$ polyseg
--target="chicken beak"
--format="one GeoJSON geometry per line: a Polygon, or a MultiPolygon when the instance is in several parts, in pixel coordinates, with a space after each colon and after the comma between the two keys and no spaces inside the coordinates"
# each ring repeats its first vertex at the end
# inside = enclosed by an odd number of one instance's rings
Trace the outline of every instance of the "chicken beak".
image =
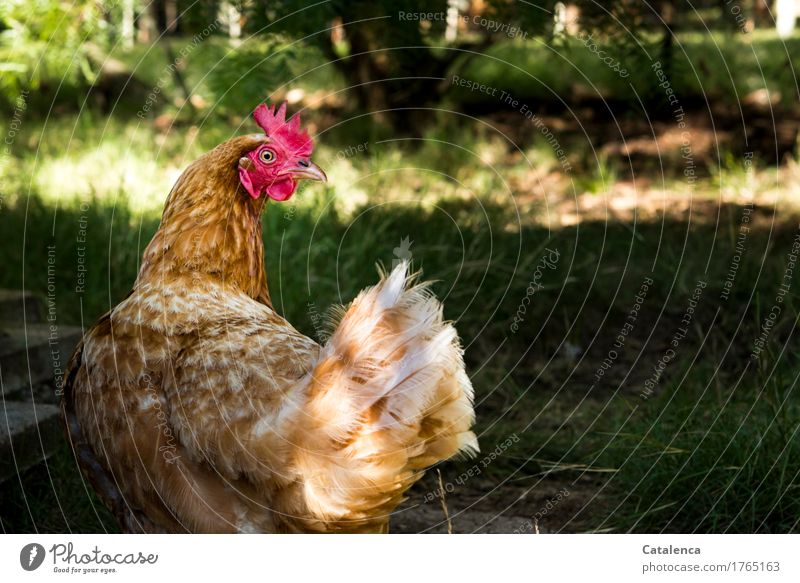
{"type": "Polygon", "coordinates": [[[327,177],[324,171],[314,163],[309,160],[301,160],[297,165],[288,171],[295,179],[305,179],[319,181],[326,183],[327,181],[327,177]]]}

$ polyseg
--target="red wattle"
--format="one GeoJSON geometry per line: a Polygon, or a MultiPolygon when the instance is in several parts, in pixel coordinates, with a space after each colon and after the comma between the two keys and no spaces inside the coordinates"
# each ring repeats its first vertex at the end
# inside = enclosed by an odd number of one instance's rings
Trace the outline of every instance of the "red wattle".
{"type": "Polygon", "coordinates": [[[284,179],[273,183],[266,188],[267,195],[275,201],[284,201],[289,199],[293,194],[295,192],[296,186],[295,182],[291,179],[284,179]]]}

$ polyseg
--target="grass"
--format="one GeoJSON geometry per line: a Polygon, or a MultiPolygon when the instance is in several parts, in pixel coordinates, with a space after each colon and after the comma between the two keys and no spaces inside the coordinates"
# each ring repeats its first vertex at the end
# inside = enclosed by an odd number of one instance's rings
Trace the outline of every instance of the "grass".
{"type": "Polygon", "coordinates": [[[47,464],[40,464],[30,469],[17,480],[13,479],[3,484],[3,495],[0,501],[0,527],[4,533],[78,533],[119,532],[116,522],[77,470],[69,447],[66,443],[48,459],[47,464]]]}
{"type": "MultiPolygon", "coordinates": [[[[359,142],[345,130],[322,132],[316,158],[332,177],[329,186],[306,186],[289,204],[271,204],[263,220],[268,276],[275,306],[302,332],[319,338],[317,315],[376,281],[375,262],[388,265],[408,252],[445,303],[445,316],[455,321],[465,345],[467,364],[475,385],[479,438],[487,451],[516,433],[521,440],[489,466],[484,476],[500,484],[524,483],[531,488],[543,487],[554,472],[569,478],[577,489],[586,471],[605,477],[574,518],[586,517],[590,529],[620,531],[797,532],[800,412],[796,395],[796,294],[793,286],[758,362],[748,358],[783,276],[800,213],[788,203],[775,214],[767,207],[757,206],[729,299],[720,298],[734,254],[742,212],[742,193],[775,170],[756,167],[751,175],[742,173],[740,162],[731,159],[697,184],[693,215],[670,212],[629,221],[585,220],[568,226],[542,219],[547,212],[531,174],[545,180],[560,170],[548,145],[534,137],[520,144],[535,166],[478,123],[444,118],[433,124],[424,141],[381,140],[367,135],[365,152],[341,154],[359,142]],[[674,336],[699,278],[708,282],[687,332],[650,398],[642,399],[641,390],[674,336]],[[593,375],[611,349],[645,277],[654,279],[633,330],[608,373],[597,383],[593,375]],[[559,261],[539,274],[540,289],[530,296],[530,284],[547,249],[558,251],[559,261]],[[510,328],[526,296],[531,299],[518,330],[510,328]],[[723,190],[740,203],[716,200],[723,190]]],[[[87,325],[126,295],[135,277],[141,252],[158,226],[160,204],[179,170],[198,154],[238,130],[223,117],[162,132],[153,123],[87,114],[42,122],[31,118],[3,164],[1,230],[10,243],[0,249],[0,287],[46,292],[48,245],[56,248],[54,281],[59,322],[87,325]],[[79,246],[86,247],[86,291],[76,293],[79,246]]],[[[5,532],[57,531],[91,532],[113,527],[85,490],[66,449],[49,461],[49,474],[40,465],[23,476],[20,484],[4,484],[0,515],[5,532]]],[[[607,194],[620,178],[606,158],[597,171],[580,174],[577,193],[607,194]]],[[[575,193],[569,183],[546,194],[571,200],[575,193]]],[[[461,471],[457,462],[444,468],[447,480],[461,471]]]]}
{"type": "MultiPolygon", "coordinates": [[[[617,434],[598,460],[618,470],[607,485],[616,493],[611,511],[596,527],[613,525],[616,529],[631,532],[697,532],[776,533],[797,531],[800,507],[797,496],[800,460],[796,367],[783,363],[766,378],[756,373],[747,374],[725,396],[708,389],[698,396],[693,382],[674,383],[653,403],[636,412],[638,417],[617,434]]],[[[709,367],[699,366],[692,369],[692,374],[713,380],[709,367]]]]}

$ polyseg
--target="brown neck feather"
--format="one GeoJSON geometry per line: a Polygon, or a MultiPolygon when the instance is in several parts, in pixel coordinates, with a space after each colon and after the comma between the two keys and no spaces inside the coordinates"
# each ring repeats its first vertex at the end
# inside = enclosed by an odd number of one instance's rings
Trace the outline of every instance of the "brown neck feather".
{"type": "Polygon", "coordinates": [[[194,288],[207,284],[230,286],[267,305],[271,305],[264,266],[264,255],[260,217],[267,197],[253,200],[240,185],[237,171],[239,158],[263,143],[264,136],[250,135],[228,140],[190,165],[175,184],[167,200],[159,229],[144,252],[142,265],[135,287],[148,283],[154,285],[163,285],[176,280],[191,279],[194,288]]]}

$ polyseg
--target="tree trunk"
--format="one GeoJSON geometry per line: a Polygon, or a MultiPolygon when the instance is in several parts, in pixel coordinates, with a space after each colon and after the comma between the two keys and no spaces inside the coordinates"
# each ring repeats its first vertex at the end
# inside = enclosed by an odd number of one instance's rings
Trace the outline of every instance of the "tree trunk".
{"type": "Polygon", "coordinates": [[[171,65],[169,68],[176,86],[183,95],[184,104],[192,117],[196,117],[196,110],[191,101],[191,93],[180,69],[180,58],[174,52],[171,45],[172,40],[167,40],[162,43],[167,58],[171,65]]]}
{"type": "Polygon", "coordinates": [[[776,0],[775,4],[776,20],[776,27],[779,37],[784,38],[790,37],[793,33],[797,17],[797,6],[795,0],[776,0]]]}
{"type": "Polygon", "coordinates": [[[128,51],[133,47],[135,30],[134,28],[135,14],[134,0],[123,0],[122,5],[122,12],[121,35],[123,48],[128,51]]]}
{"type": "Polygon", "coordinates": [[[661,3],[660,15],[662,21],[663,33],[660,50],[660,58],[662,62],[664,72],[668,77],[672,77],[673,65],[673,57],[674,35],[676,32],[675,13],[675,9],[671,0],[666,0],[661,3]]]}
{"type": "Polygon", "coordinates": [[[139,18],[139,22],[138,41],[143,44],[148,44],[154,41],[158,36],[157,22],[155,15],[155,6],[152,2],[144,11],[139,18]]]}
{"type": "Polygon", "coordinates": [[[459,20],[459,7],[461,4],[461,0],[448,0],[448,7],[446,15],[446,23],[445,40],[450,43],[455,42],[457,36],[459,20]]]}
{"type": "Polygon", "coordinates": [[[224,1],[221,6],[222,19],[226,24],[230,40],[238,41],[241,37],[242,31],[241,20],[242,16],[240,11],[233,2],[224,1]]]}
{"type": "Polygon", "coordinates": [[[753,0],[753,7],[755,26],[756,28],[771,27],[773,23],[770,11],[770,0],[753,0]]]}
{"type": "Polygon", "coordinates": [[[177,32],[178,24],[178,15],[177,0],[164,0],[164,19],[165,23],[164,30],[166,34],[173,35],[177,32]]]}
{"type": "Polygon", "coordinates": [[[345,73],[360,101],[367,111],[377,114],[378,118],[385,117],[380,112],[390,107],[385,89],[385,85],[381,80],[386,78],[386,72],[377,61],[378,55],[373,52],[375,45],[370,38],[371,33],[364,27],[352,27],[349,36],[351,51],[351,57],[339,62],[346,66],[345,73]]]}
{"type": "Polygon", "coordinates": [[[385,28],[389,24],[359,23],[358,19],[363,19],[373,14],[358,12],[341,16],[341,26],[334,26],[331,34],[321,38],[321,46],[326,56],[342,74],[350,88],[349,98],[362,110],[371,113],[376,120],[387,122],[400,130],[409,130],[409,118],[425,115],[424,108],[439,98],[442,90],[448,87],[441,80],[456,57],[462,54],[456,51],[449,51],[443,56],[437,56],[429,49],[420,33],[418,23],[403,23],[403,28],[389,31],[385,28]],[[343,36],[349,45],[349,56],[341,59],[334,49],[332,35],[343,36]]]}

